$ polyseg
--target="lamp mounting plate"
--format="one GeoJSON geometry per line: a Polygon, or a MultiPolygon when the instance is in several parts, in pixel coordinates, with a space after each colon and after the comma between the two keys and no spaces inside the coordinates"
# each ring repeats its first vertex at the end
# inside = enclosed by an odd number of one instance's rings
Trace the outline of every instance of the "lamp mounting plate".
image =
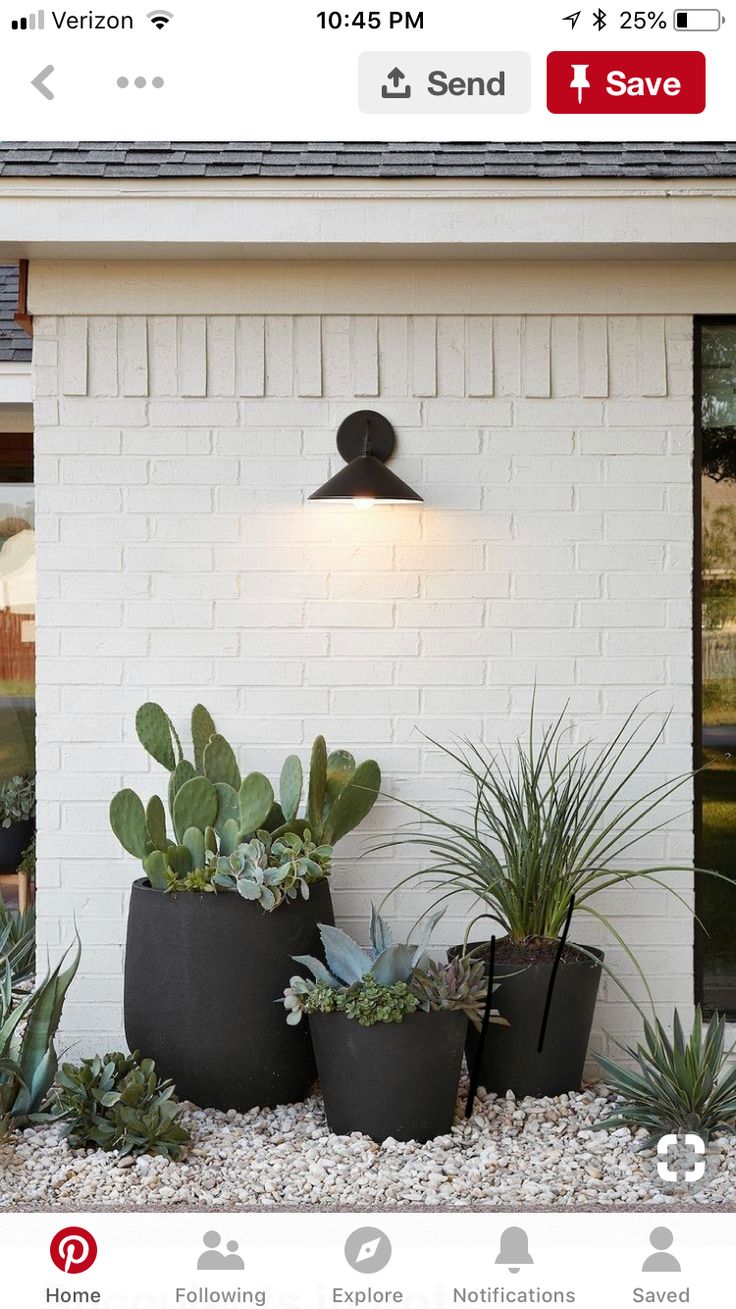
{"type": "Polygon", "coordinates": [[[384,463],[390,458],[395,446],[395,433],[392,425],[384,416],[374,411],[363,410],[354,412],[342,422],[337,435],[337,448],[344,461],[348,463],[366,453],[366,431],[368,435],[368,449],[370,454],[384,463]]]}

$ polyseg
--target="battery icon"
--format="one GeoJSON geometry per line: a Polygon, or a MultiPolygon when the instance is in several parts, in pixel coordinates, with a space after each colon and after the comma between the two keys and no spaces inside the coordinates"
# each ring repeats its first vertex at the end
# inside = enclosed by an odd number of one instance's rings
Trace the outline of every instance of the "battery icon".
{"type": "Polygon", "coordinates": [[[688,32],[701,31],[719,31],[725,20],[719,9],[704,8],[702,9],[679,9],[674,11],[674,24],[675,30],[688,32]]]}

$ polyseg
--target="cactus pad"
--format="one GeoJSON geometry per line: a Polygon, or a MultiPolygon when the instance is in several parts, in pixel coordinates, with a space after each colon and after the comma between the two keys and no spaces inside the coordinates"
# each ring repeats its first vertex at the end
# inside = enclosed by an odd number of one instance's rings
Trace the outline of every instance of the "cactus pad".
{"type": "Polygon", "coordinates": [[[318,735],[313,744],[310,763],[307,816],[311,832],[318,842],[322,837],[323,815],[327,789],[327,752],[324,737],[318,735]]]}
{"type": "Polygon", "coordinates": [[[196,777],[184,784],[175,796],[173,810],[174,828],[179,841],[188,827],[196,827],[203,833],[208,826],[215,826],[219,804],[217,792],[212,784],[204,777],[196,777]]]}
{"type": "Polygon", "coordinates": [[[166,815],[163,803],[158,795],[153,795],[149,801],[146,810],[146,823],[148,835],[153,846],[159,851],[165,851],[168,847],[169,842],[166,830],[166,815]]]}
{"type": "Polygon", "coordinates": [[[136,730],[141,744],[153,758],[171,772],[175,768],[177,761],[174,749],[172,726],[170,719],[161,706],[153,702],[148,702],[139,708],[136,715],[136,730]]]}
{"type": "Polygon", "coordinates": [[[218,734],[214,734],[209,741],[204,751],[203,758],[203,768],[204,774],[213,784],[224,783],[238,791],[242,781],[239,767],[233,750],[224,737],[218,734]]]}
{"type": "Polygon", "coordinates": [[[367,760],[359,765],[350,783],[340,792],[331,808],[320,839],[333,846],[349,832],[359,825],[371,810],[379,793],[381,782],[381,773],[378,764],[372,760],[367,760]]]}
{"type": "Polygon", "coordinates": [[[141,860],[145,858],[149,849],[148,834],[146,824],[146,814],[142,802],[135,792],[129,789],[124,789],[117,793],[111,801],[109,814],[112,830],[126,851],[141,860]]]}
{"type": "Polygon", "coordinates": [[[240,819],[241,832],[249,836],[262,828],[267,819],[274,801],[273,789],[268,779],[261,773],[255,772],[250,774],[243,780],[239,793],[240,819]]]}
{"type": "Polygon", "coordinates": [[[191,720],[191,731],[194,751],[196,772],[202,773],[204,751],[210,739],[216,732],[216,726],[207,709],[202,704],[197,704],[192,711],[191,720]]]}
{"type": "Polygon", "coordinates": [[[285,760],[281,770],[279,788],[281,810],[283,814],[283,821],[289,822],[296,818],[301,800],[303,784],[303,771],[301,762],[298,756],[290,755],[285,760]]]}

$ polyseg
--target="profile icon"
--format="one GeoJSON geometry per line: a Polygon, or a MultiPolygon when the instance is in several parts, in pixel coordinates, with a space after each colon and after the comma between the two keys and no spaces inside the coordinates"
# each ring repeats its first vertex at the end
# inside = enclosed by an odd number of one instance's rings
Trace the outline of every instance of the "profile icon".
{"type": "Polygon", "coordinates": [[[665,1227],[657,1227],[650,1234],[649,1240],[654,1252],[648,1256],[642,1267],[642,1271],[646,1273],[681,1273],[681,1265],[674,1255],[669,1251],[674,1239],[671,1231],[665,1227]]]}
{"type": "Polygon", "coordinates": [[[206,1248],[199,1257],[197,1263],[197,1269],[201,1271],[243,1271],[245,1266],[242,1258],[238,1253],[239,1245],[237,1241],[232,1240],[227,1243],[227,1255],[220,1248],[223,1237],[216,1231],[212,1230],[205,1233],[203,1243],[206,1248]]]}

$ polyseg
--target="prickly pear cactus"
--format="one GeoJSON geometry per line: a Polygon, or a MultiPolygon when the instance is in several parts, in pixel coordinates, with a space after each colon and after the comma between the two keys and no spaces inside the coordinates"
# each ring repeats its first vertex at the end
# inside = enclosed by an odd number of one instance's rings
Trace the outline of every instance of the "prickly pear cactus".
{"type": "Polygon", "coordinates": [[[199,704],[194,707],[191,717],[191,732],[193,745],[195,768],[197,772],[202,773],[203,767],[204,751],[211,737],[216,734],[216,726],[210,714],[203,705],[199,704]]]}
{"type": "Polygon", "coordinates": [[[140,707],[136,715],[136,729],[140,742],[151,756],[171,772],[177,764],[176,744],[179,762],[183,757],[181,746],[170,718],[158,704],[149,702],[140,707]]]}
{"type": "Polygon", "coordinates": [[[146,857],[148,850],[148,834],[146,824],[146,814],[141,800],[131,789],[124,789],[114,796],[110,806],[110,822],[114,833],[127,852],[142,860],[146,857]]]}

